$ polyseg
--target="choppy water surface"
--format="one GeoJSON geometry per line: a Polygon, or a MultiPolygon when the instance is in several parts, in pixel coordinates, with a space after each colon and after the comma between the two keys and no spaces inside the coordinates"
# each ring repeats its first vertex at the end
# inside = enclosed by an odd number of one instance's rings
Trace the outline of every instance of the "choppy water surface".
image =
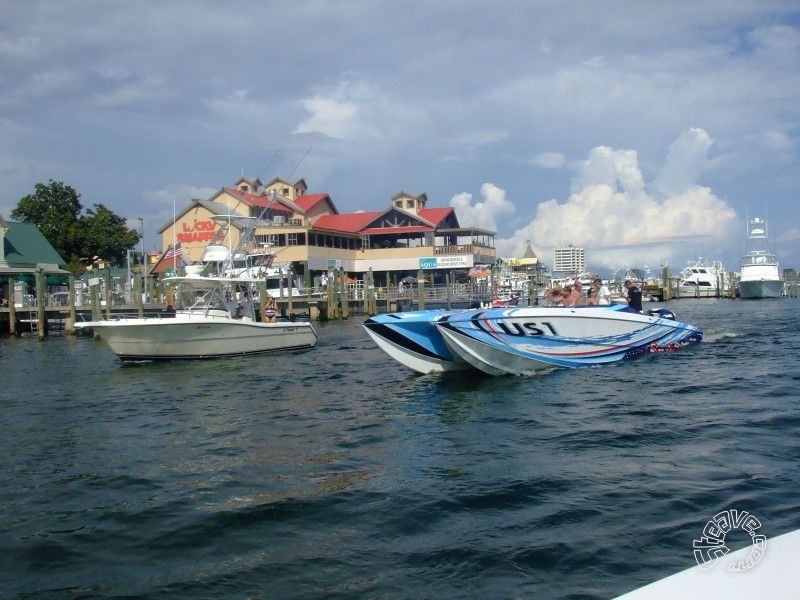
{"type": "Polygon", "coordinates": [[[800,369],[800,301],[681,300],[667,304],[681,319],[703,328],[706,340],[698,346],[613,367],[556,372],[543,377],[417,376],[386,357],[362,331],[362,316],[319,326],[319,347],[303,354],[226,360],[122,366],[101,342],[71,337],[0,339],[0,596],[15,598],[199,598],[405,598],[610,598],[694,564],[691,544],[714,513],[731,508],[752,512],[768,538],[800,527],[800,369]]]}

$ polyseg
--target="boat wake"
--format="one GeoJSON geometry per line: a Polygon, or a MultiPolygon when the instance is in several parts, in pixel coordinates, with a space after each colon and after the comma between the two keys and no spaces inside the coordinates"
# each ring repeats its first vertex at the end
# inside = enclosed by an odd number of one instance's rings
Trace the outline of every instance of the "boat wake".
{"type": "Polygon", "coordinates": [[[713,343],[725,341],[742,337],[742,333],[730,332],[719,332],[717,333],[713,332],[711,333],[705,332],[703,336],[703,342],[708,342],[713,343]]]}

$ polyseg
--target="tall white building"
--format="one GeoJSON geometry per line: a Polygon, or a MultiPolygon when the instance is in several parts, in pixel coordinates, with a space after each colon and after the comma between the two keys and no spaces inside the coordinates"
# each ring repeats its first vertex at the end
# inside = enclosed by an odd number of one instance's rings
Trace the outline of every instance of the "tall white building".
{"type": "Polygon", "coordinates": [[[578,275],[586,272],[586,258],[584,249],[570,245],[565,248],[554,248],[554,256],[552,272],[555,277],[558,274],[565,276],[578,275]]]}

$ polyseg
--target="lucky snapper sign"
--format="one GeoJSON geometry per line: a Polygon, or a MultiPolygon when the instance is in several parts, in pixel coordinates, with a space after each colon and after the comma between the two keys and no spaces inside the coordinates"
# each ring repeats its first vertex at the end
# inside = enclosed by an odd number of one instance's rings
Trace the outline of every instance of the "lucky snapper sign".
{"type": "Polygon", "coordinates": [[[186,222],[181,223],[181,231],[176,232],[176,238],[178,242],[185,243],[199,241],[209,241],[213,239],[215,234],[216,223],[212,220],[195,220],[193,225],[186,222]]]}

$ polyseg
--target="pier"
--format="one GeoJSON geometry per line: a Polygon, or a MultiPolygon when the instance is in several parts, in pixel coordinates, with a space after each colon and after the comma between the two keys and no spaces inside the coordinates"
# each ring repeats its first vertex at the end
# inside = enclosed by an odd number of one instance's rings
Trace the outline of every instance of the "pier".
{"type": "MultiPolygon", "coordinates": [[[[444,284],[436,285],[426,284],[420,272],[419,283],[402,286],[375,286],[371,273],[366,273],[364,279],[353,283],[342,270],[332,274],[326,289],[301,296],[291,296],[283,289],[275,296],[280,316],[287,320],[306,319],[318,321],[346,319],[352,314],[373,315],[377,313],[429,308],[465,308],[484,304],[492,300],[489,287],[454,283],[449,280],[444,284]]],[[[68,294],[38,294],[35,298],[10,306],[0,307],[0,335],[37,335],[42,339],[52,332],[73,334],[75,322],[128,317],[170,318],[173,314],[168,307],[165,294],[156,295],[154,303],[142,301],[133,303],[117,302],[108,298],[100,299],[100,286],[91,286],[87,297],[76,300],[74,285],[68,294]]],[[[535,304],[535,289],[529,302],[535,304]]],[[[137,289],[134,297],[143,298],[137,289]]]]}

